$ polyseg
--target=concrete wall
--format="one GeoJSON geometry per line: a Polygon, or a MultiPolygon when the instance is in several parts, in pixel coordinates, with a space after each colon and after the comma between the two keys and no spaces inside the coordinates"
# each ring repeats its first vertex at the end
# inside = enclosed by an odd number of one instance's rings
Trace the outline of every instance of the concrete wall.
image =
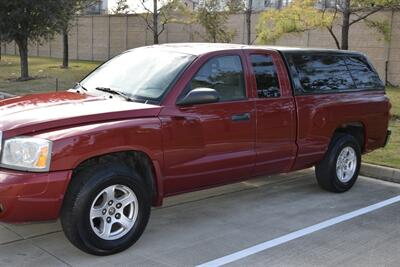
{"type": "MultiPolygon", "coordinates": [[[[87,16],[77,17],[70,32],[69,45],[71,59],[88,60],[98,60],[103,61],[128,49],[152,44],[152,33],[146,27],[142,19],[136,15],[127,15],[125,16],[87,16]]],[[[385,64],[388,68],[387,75],[390,82],[396,85],[400,85],[400,12],[384,11],[373,16],[389,21],[391,25],[391,41],[388,43],[384,41],[382,36],[367,27],[362,23],[358,23],[352,26],[350,33],[350,49],[365,52],[370,57],[382,78],[385,79],[385,64]]],[[[333,40],[327,30],[316,30],[298,34],[286,35],[278,41],[276,45],[304,47],[336,48],[333,40]]],[[[173,42],[199,42],[203,41],[201,37],[202,28],[196,25],[168,24],[160,39],[160,43],[173,42]]],[[[41,44],[30,44],[29,49],[29,55],[34,56],[62,57],[62,40],[59,35],[54,38],[41,44]]],[[[237,31],[233,43],[245,43],[246,35],[244,14],[231,15],[229,22],[229,27],[237,31]]],[[[7,54],[18,54],[18,50],[14,43],[2,44],[2,49],[7,54]]],[[[259,15],[254,13],[252,39],[256,38],[255,26],[259,15]]],[[[340,29],[334,29],[338,34],[340,29]]]]}

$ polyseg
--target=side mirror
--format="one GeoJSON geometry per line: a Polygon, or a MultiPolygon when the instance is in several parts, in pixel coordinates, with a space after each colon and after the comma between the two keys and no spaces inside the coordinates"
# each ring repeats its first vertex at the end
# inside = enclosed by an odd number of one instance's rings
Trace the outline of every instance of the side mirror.
{"type": "Polygon", "coordinates": [[[219,94],[216,90],[209,88],[196,88],[188,93],[186,96],[179,100],[178,99],[177,105],[180,106],[187,106],[197,104],[201,104],[214,103],[219,102],[220,98],[219,94]]]}

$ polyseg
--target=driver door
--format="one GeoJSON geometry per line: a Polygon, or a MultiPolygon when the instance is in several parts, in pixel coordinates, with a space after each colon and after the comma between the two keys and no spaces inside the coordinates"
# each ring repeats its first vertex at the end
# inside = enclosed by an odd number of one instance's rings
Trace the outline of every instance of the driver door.
{"type": "Polygon", "coordinates": [[[198,88],[213,88],[220,94],[220,101],[215,103],[168,107],[163,110],[160,115],[163,130],[164,160],[163,176],[165,180],[164,187],[166,195],[170,195],[213,185],[228,183],[237,180],[249,178],[255,164],[255,104],[247,89],[245,75],[246,71],[242,53],[238,53],[211,57],[198,67],[197,71],[181,93],[179,99],[187,95],[192,90],[198,88]]]}

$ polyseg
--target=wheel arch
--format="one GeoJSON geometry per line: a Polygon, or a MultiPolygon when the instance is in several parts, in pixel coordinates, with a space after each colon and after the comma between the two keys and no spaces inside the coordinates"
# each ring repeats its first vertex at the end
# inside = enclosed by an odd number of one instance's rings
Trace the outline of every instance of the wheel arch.
{"type": "Polygon", "coordinates": [[[137,171],[143,179],[147,187],[152,195],[152,206],[161,206],[163,198],[163,188],[161,180],[161,173],[159,163],[151,158],[148,153],[141,150],[129,149],[120,150],[104,153],[92,154],[90,157],[82,159],[76,163],[73,169],[71,180],[72,181],[76,172],[83,168],[91,167],[94,164],[100,164],[104,161],[112,161],[125,162],[130,167],[137,171]]]}
{"type": "Polygon", "coordinates": [[[339,133],[343,133],[352,135],[358,142],[359,145],[362,153],[365,151],[367,136],[366,128],[364,123],[359,121],[355,121],[353,122],[346,122],[341,124],[333,131],[332,135],[331,140],[333,140],[334,136],[339,133]]]}

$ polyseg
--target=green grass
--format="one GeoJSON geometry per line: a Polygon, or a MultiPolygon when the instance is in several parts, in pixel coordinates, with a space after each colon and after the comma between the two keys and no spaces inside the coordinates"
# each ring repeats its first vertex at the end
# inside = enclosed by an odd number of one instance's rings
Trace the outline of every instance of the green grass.
{"type": "Polygon", "coordinates": [[[400,169],[400,88],[387,88],[387,93],[390,99],[392,106],[391,112],[392,116],[392,120],[390,124],[390,128],[392,131],[392,135],[389,144],[384,148],[379,149],[368,154],[363,157],[363,160],[370,163],[392,167],[400,169]]]}
{"type": "MultiPolygon", "coordinates": [[[[4,56],[0,62],[0,91],[19,95],[52,91],[56,91],[56,78],[59,82],[59,90],[65,90],[70,88],[100,64],[100,62],[84,61],[70,61],[70,69],[62,69],[59,67],[61,63],[60,59],[37,57],[29,57],[30,75],[35,79],[24,82],[17,81],[20,72],[19,57],[15,56],[4,56]]],[[[400,88],[396,88],[388,87],[387,92],[393,106],[391,112],[393,116],[390,126],[392,133],[392,137],[390,143],[384,148],[375,151],[364,156],[363,160],[370,163],[394,167],[400,169],[400,88]]]]}
{"type": "Polygon", "coordinates": [[[34,93],[47,92],[56,90],[56,79],[58,79],[58,90],[65,90],[70,88],[100,64],[100,62],[84,61],[71,61],[69,70],[60,68],[61,63],[61,59],[37,57],[29,57],[29,75],[35,79],[23,82],[17,81],[17,79],[20,75],[19,56],[3,56],[0,62],[0,91],[12,94],[20,95],[34,93]]]}
{"type": "Polygon", "coordinates": [[[392,105],[391,114],[392,114],[394,119],[400,119],[400,87],[395,88],[391,87],[388,87],[387,90],[386,90],[389,97],[392,105]]]}

